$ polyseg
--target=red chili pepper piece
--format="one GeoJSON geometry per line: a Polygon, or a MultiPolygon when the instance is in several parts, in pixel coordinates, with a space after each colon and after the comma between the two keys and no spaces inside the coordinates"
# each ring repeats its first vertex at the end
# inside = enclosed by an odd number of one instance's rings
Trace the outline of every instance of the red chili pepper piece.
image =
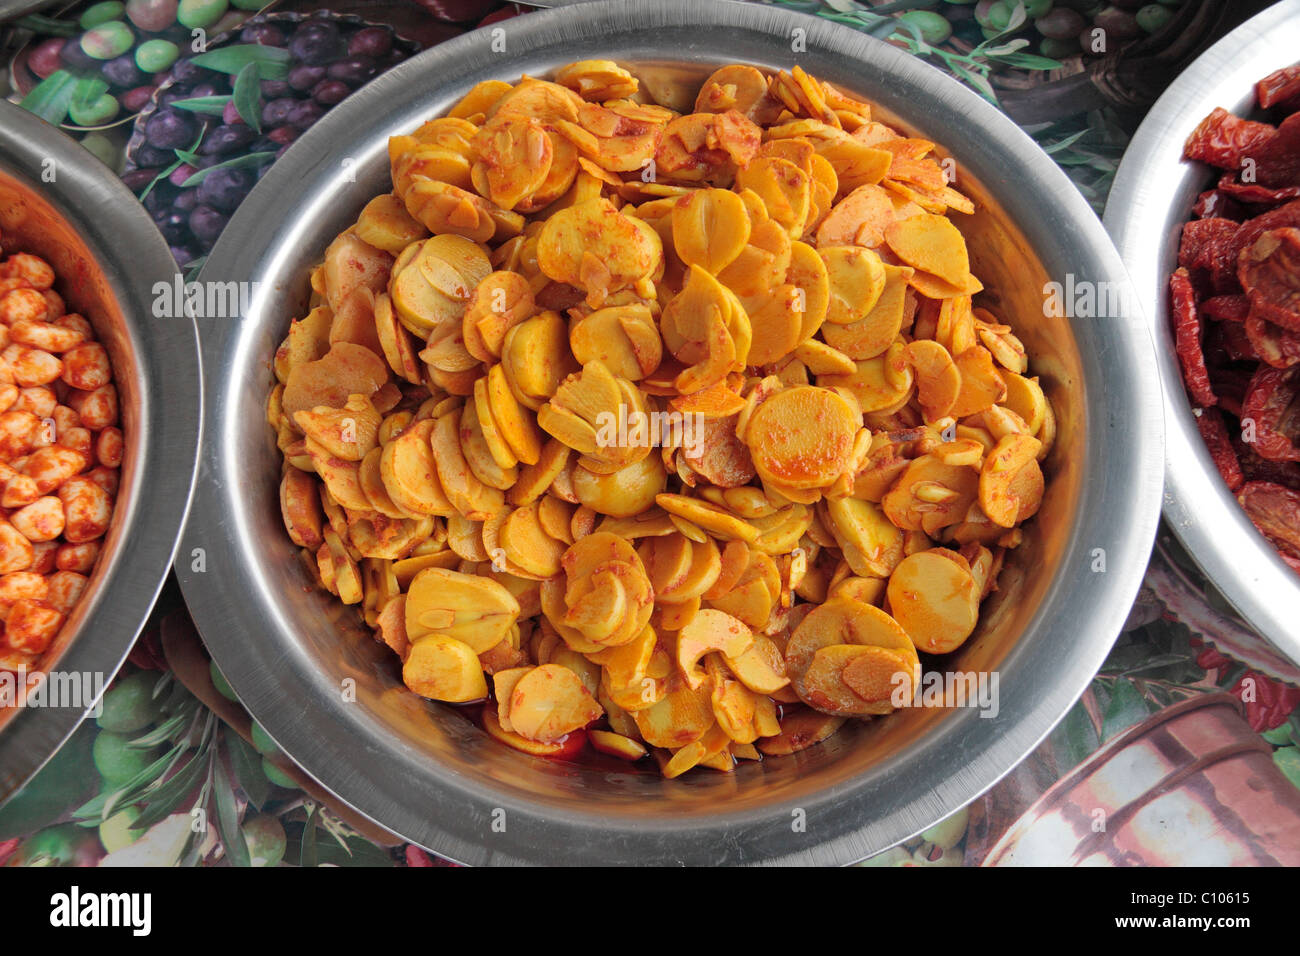
{"type": "Polygon", "coordinates": [[[1237,494],[1238,500],[1257,529],[1283,551],[1300,558],[1300,492],[1269,482],[1248,482],[1242,486],[1237,494]]]}
{"type": "Polygon", "coordinates": [[[1277,461],[1300,461],[1300,447],[1296,446],[1292,436],[1300,435],[1300,367],[1284,370],[1262,365],[1253,375],[1242,409],[1243,426],[1248,429],[1253,422],[1254,434],[1252,445],[1257,454],[1266,459],[1277,461]]]}
{"type": "Polygon", "coordinates": [[[1276,131],[1272,125],[1242,119],[1221,108],[1216,108],[1199,124],[1186,141],[1184,151],[1185,158],[1199,160],[1224,169],[1238,170],[1241,166],[1241,159],[1274,135],[1276,131]]]}
{"type": "Polygon", "coordinates": [[[1294,65],[1277,70],[1256,83],[1256,93],[1259,106],[1265,110],[1277,105],[1290,113],[1300,109],[1300,65],[1294,65]]]}
{"type": "Polygon", "coordinates": [[[1201,343],[1201,324],[1197,315],[1195,296],[1187,270],[1180,267],[1171,277],[1170,286],[1171,307],[1174,323],[1176,350],[1181,362],[1187,387],[1194,403],[1206,407],[1217,404],[1217,400],[1211,387],[1201,343]]]}
{"type": "Polygon", "coordinates": [[[1243,484],[1244,478],[1221,414],[1217,409],[1205,409],[1197,419],[1197,426],[1214,462],[1230,491],[1235,493],[1243,484]]]}

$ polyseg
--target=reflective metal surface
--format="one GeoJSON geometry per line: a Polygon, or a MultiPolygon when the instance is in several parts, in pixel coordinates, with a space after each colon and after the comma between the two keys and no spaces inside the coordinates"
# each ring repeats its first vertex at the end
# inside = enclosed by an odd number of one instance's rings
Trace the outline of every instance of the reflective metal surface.
{"type": "Polygon", "coordinates": [[[1245,620],[1294,661],[1300,662],[1300,579],[1277,555],[1272,545],[1255,529],[1222,480],[1200,436],[1182,380],[1168,316],[1168,278],[1177,265],[1179,237],[1196,198],[1213,178],[1207,165],[1182,161],[1183,142],[1203,117],[1219,106],[1241,116],[1254,110],[1254,83],[1269,73],[1300,60],[1300,0],[1284,0],[1242,25],[1199,57],[1153,106],[1128,147],[1108,200],[1104,219],[1134,282],[1157,341],[1157,356],[1164,385],[1167,428],[1164,515],[1191,556],[1245,620]]]}
{"type": "MultiPolygon", "coordinates": [[[[53,265],[69,309],[87,316],[110,354],[119,397],[126,452],[112,525],[85,595],[50,648],[43,665],[62,673],[91,674],[105,686],[123,660],[148,615],[171,564],[190,500],[201,435],[201,380],[196,329],[191,318],[154,316],[154,283],[170,286],[177,270],[166,245],[140,204],[116,176],[76,142],[15,105],[0,101],[0,230],[7,250],[37,253],[53,265]]],[[[0,804],[35,772],[74,729],[87,708],[0,709],[0,804]]]]}
{"type": "Polygon", "coordinates": [[[204,278],[262,283],[241,323],[200,323],[212,424],[184,549],[206,548],[208,574],[179,568],[188,603],[217,662],[250,710],[295,760],[343,800],[388,828],[455,860],[472,863],[849,863],[904,839],[973,799],[1031,750],[1084,690],[1122,625],[1149,555],[1160,507],[1161,417],[1152,346],[1142,320],[1044,318],[1043,287],[1047,279],[1128,284],[1118,256],[1089,207],[1046,155],[993,108],[914,58],[845,28],[766,6],[674,0],[667,2],[597,2],[498,23],[507,53],[492,53],[493,33],[469,33],[401,65],[341,104],[290,149],[244,204],[207,262],[204,278]],[[958,162],[958,184],[982,209],[962,224],[990,307],[1008,317],[1022,335],[1058,411],[1060,428],[1045,505],[1004,572],[978,633],[940,667],[998,671],[999,714],[919,708],[849,728],[819,747],[724,774],[700,773],[665,782],[653,768],[582,766],[530,758],[486,737],[465,713],[415,697],[401,685],[398,661],[363,628],[356,613],[316,590],[283,528],[277,499],[281,460],[263,414],[273,352],[307,299],[309,269],[372,196],[390,188],[385,140],[443,112],[478,80],[545,74],[568,62],[596,56],[627,63],[653,91],[699,82],[718,64],[737,61],[788,68],[795,63],[878,103],[878,115],[949,147],[958,162]]]}

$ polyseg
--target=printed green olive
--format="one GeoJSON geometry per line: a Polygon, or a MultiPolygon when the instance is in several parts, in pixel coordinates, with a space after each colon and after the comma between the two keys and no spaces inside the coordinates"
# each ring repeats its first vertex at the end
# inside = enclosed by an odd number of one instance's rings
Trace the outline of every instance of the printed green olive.
{"type": "Polygon", "coordinates": [[[115,97],[105,92],[89,104],[72,103],[69,107],[69,116],[75,125],[89,127],[102,125],[112,120],[118,113],[120,105],[115,97]]]}
{"type": "Polygon", "coordinates": [[[179,49],[176,44],[164,39],[154,39],[143,42],[135,51],[135,61],[140,70],[147,73],[158,73],[169,69],[179,57],[179,49]]]}
{"type": "Polygon", "coordinates": [[[191,29],[206,29],[216,24],[228,10],[229,5],[227,0],[181,0],[178,9],[177,18],[180,24],[191,29]]]}
{"type": "Polygon", "coordinates": [[[274,784],[281,787],[294,790],[299,789],[297,782],[269,760],[270,759],[264,758],[262,764],[263,771],[269,781],[274,784]]]}
{"type": "Polygon", "coordinates": [[[98,60],[111,60],[129,51],[134,43],[134,35],[129,26],[122,21],[114,20],[99,25],[85,32],[80,39],[81,50],[89,57],[98,60]]]}
{"type": "Polygon", "coordinates": [[[277,867],[283,859],[287,845],[286,835],[282,826],[276,817],[269,815],[258,815],[244,822],[241,828],[248,850],[251,865],[255,867],[277,867]]]}
{"type": "Polygon", "coordinates": [[[157,717],[159,709],[152,695],[158,677],[156,673],[142,670],[119,679],[108,690],[103,697],[101,713],[97,719],[97,724],[101,729],[120,734],[129,734],[137,732],[152,723],[157,717]]]}
{"type": "Polygon", "coordinates": [[[116,0],[105,0],[89,7],[83,12],[78,20],[79,26],[84,30],[88,30],[108,22],[121,19],[125,11],[125,4],[116,0]]]}
{"type": "Polygon", "coordinates": [[[952,27],[948,20],[941,15],[932,11],[922,10],[915,10],[900,15],[897,19],[910,23],[920,31],[922,38],[927,44],[934,45],[940,44],[949,38],[952,33],[952,27]]]}
{"type": "Polygon", "coordinates": [[[160,755],[156,749],[151,750],[130,747],[130,737],[105,731],[101,731],[95,738],[92,751],[94,765],[107,785],[116,786],[127,782],[147,768],[160,755]]]}

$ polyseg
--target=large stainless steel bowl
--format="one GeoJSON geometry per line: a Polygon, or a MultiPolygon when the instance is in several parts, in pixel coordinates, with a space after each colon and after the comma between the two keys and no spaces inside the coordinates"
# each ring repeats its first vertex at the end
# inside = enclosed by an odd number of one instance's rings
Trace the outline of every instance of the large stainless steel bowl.
{"type": "Polygon", "coordinates": [[[217,662],[247,706],[281,746],[341,799],[399,834],[459,861],[475,863],[847,863],[900,841],[968,802],[1023,758],[1069,708],[1098,668],[1126,616],[1149,554],[1158,517],[1162,434],[1153,348],[1140,320],[1044,318],[1043,289],[1047,278],[1128,285],[1124,269],[1096,217],[1055,165],[992,106],[903,53],[844,28],[770,7],[676,0],[669,2],[599,2],[509,21],[492,32],[467,34],[401,65],[341,104],[286,154],[244,204],[206,265],[204,277],[261,282],[242,322],[200,323],[212,421],[185,549],[206,548],[207,574],[180,572],[188,603],[217,662]],[[784,69],[796,64],[875,101],[880,115],[950,147],[958,162],[959,183],[982,207],[966,226],[975,269],[989,287],[988,303],[1014,320],[1058,410],[1061,436],[1049,464],[1051,489],[1023,547],[1015,552],[979,630],[946,667],[1000,673],[1000,714],[917,709],[851,728],[805,753],[743,766],[733,774],[701,773],[666,782],[652,769],[597,769],[531,758],[487,738],[463,712],[414,697],[402,687],[396,659],[359,626],[356,613],[316,591],[283,530],[276,493],[281,461],[263,413],[271,357],[292,316],[303,314],[310,267],[371,196],[390,188],[385,140],[443,111],[480,79],[546,74],[564,63],[596,56],[632,64],[657,89],[670,78],[697,83],[718,64],[737,61],[784,69]]]}
{"type": "Polygon", "coordinates": [[[1300,0],[1285,0],[1246,22],[1200,56],[1162,95],[1140,126],[1125,155],[1108,200],[1104,219],[1134,282],[1157,341],[1160,370],[1164,385],[1167,429],[1164,516],[1196,562],[1243,618],[1294,661],[1300,662],[1300,579],[1277,555],[1273,546],[1256,530],[1222,480],[1199,433],[1181,375],[1168,314],[1168,277],[1177,266],[1178,240],[1198,193],[1207,187],[1212,176],[1204,164],[1182,160],[1184,141],[1200,121],[1217,106],[1242,116],[1255,110],[1254,83],[1275,69],[1300,61],[1300,0]]]}
{"type": "MultiPolygon", "coordinates": [[[[7,249],[38,253],[54,266],[68,307],[85,315],[110,353],[126,442],[121,486],[112,525],[85,594],[44,658],[43,665],[61,674],[90,674],[90,688],[107,686],[147,618],[171,564],[190,501],[201,433],[201,380],[196,327],[190,318],[154,315],[156,282],[170,288],[177,269],[167,246],[136,199],[107,167],[67,136],[7,102],[0,102],[0,230],[7,249]]],[[[83,707],[0,709],[0,804],[40,767],[75,728],[92,702],[83,707]]]]}

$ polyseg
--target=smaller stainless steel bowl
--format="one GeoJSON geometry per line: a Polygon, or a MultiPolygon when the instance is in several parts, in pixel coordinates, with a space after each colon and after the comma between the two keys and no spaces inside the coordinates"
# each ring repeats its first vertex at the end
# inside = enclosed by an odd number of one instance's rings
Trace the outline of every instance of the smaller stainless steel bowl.
{"type": "MultiPolygon", "coordinates": [[[[190,501],[202,426],[202,393],[196,324],[182,313],[174,317],[155,315],[158,283],[171,290],[178,271],[166,245],[142,207],[116,176],[76,142],[15,105],[0,101],[0,229],[6,248],[39,254],[53,265],[60,281],[55,285],[72,309],[86,316],[109,352],[118,393],[125,448],[122,479],[111,527],[84,596],[42,660],[42,669],[60,674],[90,675],[89,687],[102,689],[115,674],[147,618],[171,564],[190,501]]],[[[95,701],[82,700],[83,706],[0,708],[0,805],[36,772],[72,732],[95,701]]]]}
{"type": "Polygon", "coordinates": [[[1122,161],[1103,218],[1125,262],[1155,336],[1164,391],[1167,428],[1164,517],[1202,570],[1248,623],[1293,660],[1300,661],[1300,578],[1278,557],[1274,548],[1254,527],[1222,479],[1200,435],[1182,379],[1168,311],[1168,278],[1175,268],[1182,225],[1191,218],[1192,205],[1211,177],[1205,164],[1183,160],[1183,143],[1199,122],[1217,106],[1242,116],[1255,110],[1254,84],[1272,71],[1300,61],[1300,0],[1284,0],[1243,24],[1200,56],[1164,93],[1141,124],[1122,161]]]}

